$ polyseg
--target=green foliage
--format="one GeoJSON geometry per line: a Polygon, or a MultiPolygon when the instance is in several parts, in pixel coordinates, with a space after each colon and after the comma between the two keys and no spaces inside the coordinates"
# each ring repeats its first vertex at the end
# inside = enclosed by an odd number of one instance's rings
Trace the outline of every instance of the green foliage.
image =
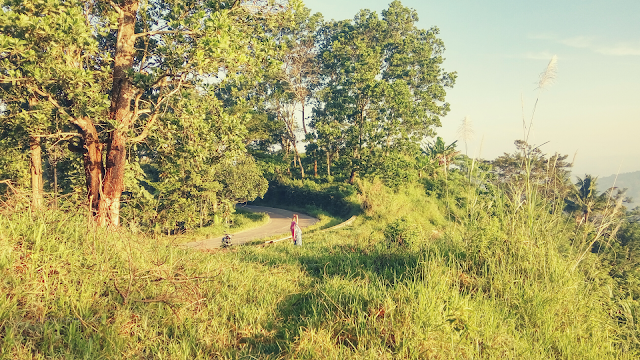
{"type": "Polygon", "coordinates": [[[569,194],[572,190],[570,175],[571,164],[566,161],[569,156],[556,153],[550,156],[543,153],[540,147],[534,147],[521,140],[515,140],[515,145],[517,149],[513,154],[506,153],[489,162],[491,169],[491,179],[493,183],[512,193],[517,193],[527,186],[527,182],[534,185],[541,190],[540,196],[554,203],[561,203],[569,194]]]}
{"type": "Polygon", "coordinates": [[[436,180],[440,178],[447,179],[450,167],[456,163],[456,159],[460,158],[459,153],[456,149],[457,140],[447,146],[443,139],[438,136],[436,140],[432,142],[427,142],[425,148],[421,149],[421,154],[416,157],[416,163],[415,165],[419,172],[421,177],[425,175],[429,178],[436,180]]]}
{"type": "Polygon", "coordinates": [[[246,136],[245,115],[225,113],[219,100],[212,96],[193,90],[185,90],[167,106],[167,113],[158,119],[158,124],[146,143],[136,146],[132,157],[134,162],[129,163],[127,189],[130,195],[123,213],[129,220],[130,226],[162,232],[179,230],[192,230],[196,227],[215,225],[216,219],[228,221],[236,203],[250,201],[263,195],[267,188],[267,181],[251,156],[247,154],[242,139],[246,136]]]}
{"type": "Polygon", "coordinates": [[[331,162],[339,158],[345,163],[335,169],[335,173],[351,173],[363,170],[380,175],[379,165],[385,164],[385,158],[392,154],[414,156],[410,150],[426,136],[433,136],[433,128],[440,125],[439,118],[448,112],[449,104],[444,102],[445,88],[453,86],[457,74],[442,71],[444,44],[436,35],[440,32],[436,27],[426,31],[417,28],[415,24],[418,20],[416,11],[405,7],[395,0],[382,14],[382,19],[374,11],[362,10],[351,20],[329,23],[319,31],[321,73],[322,85],[318,95],[319,101],[312,124],[316,132],[314,145],[321,149],[327,159],[327,168],[331,167],[331,162]]]}
{"type": "Polygon", "coordinates": [[[254,201],[255,204],[295,206],[299,207],[312,206],[323,210],[332,215],[346,219],[358,212],[359,205],[352,199],[355,193],[354,187],[347,184],[333,183],[319,184],[309,180],[282,180],[269,182],[269,188],[262,200],[254,201]]]}
{"type": "MultiPolygon", "coordinates": [[[[0,131],[0,180],[8,180],[20,187],[26,187],[29,181],[28,145],[18,140],[20,136],[15,136],[20,129],[16,128],[11,129],[3,125],[0,131]]],[[[4,194],[8,188],[6,184],[0,184],[0,194],[4,194]]]]}
{"type": "Polygon", "coordinates": [[[574,270],[574,254],[569,236],[572,231],[561,218],[551,221],[548,205],[539,207],[536,220],[547,222],[532,234],[526,225],[527,213],[487,197],[479,197],[476,207],[467,207],[469,221],[447,222],[440,210],[444,207],[418,187],[408,186],[394,191],[378,183],[358,182],[358,197],[378,201],[352,227],[307,235],[303,248],[284,244],[267,247],[243,247],[206,253],[181,249],[163,241],[129,234],[87,230],[84,214],[47,211],[35,214],[15,208],[0,213],[0,287],[7,296],[0,298],[3,336],[0,345],[3,356],[14,358],[66,356],[84,358],[119,357],[216,358],[422,358],[518,358],[537,359],[560,358],[636,358],[639,354],[637,329],[631,319],[634,308],[610,295],[612,282],[593,253],[574,270]],[[385,239],[385,229],[406,233],[418,223],[422,230],[411,247],[397,245],[391,252],[385,239]]]}
{"type": "Polygon", "coordinates": [[[602,252],[605,259],[610,262],[612,271],[611,273],[612,277],[621,283],[618,289],[623,292],[622,297],[629,297],[636,301],[640,301],[640,223],[636,220],[626,220],[617,233],[615,240],[607,244],[599,244],[598,248],[598,252],[602,252]]]}
{"type": "Polygon", "coordinates": [[[625,341],[623,346],[637,349],[640,344],[640,334],[638,334],[638,317],[640,311],[640,219],[638,209],[628,213],[614,239],[595,244],[594,251],[598,253],[604,264],[609,266],[609,274],[617,284],[612,289],[615,298],[619,299],[616,303],[615,318],[621,329],[621,338],[625,341]]]}
{"type": "Polygon", "coordinates": [[[598,194],[597,185],[597,178],[587,174],[584,178],[578,178],[577,182],[569,195],[565,200],[566,203],[565,210],[571,213],[580,214],[580,218],[582,222],[588,222],[592,213],[598,213],[605,209],[609,203],[610,194],[606,192],[598,194]]]}
{"type": "Polygon", "coordinates": [[[417,179],[417,173],[415,166],[414,159],[408,156],[404,156],[399,154],[393,154],[383,159],[383,163],[379,166],[375,166],[378,170],[377,172],[386,185],[392,188],[396,188],[410,184],[417,179]]]}
{"type": "MultiPolygon", "coordinates": [[[[86,116],[95,116],[107,106],[103,89],[106,79],[106,71],[100,68],[92,69],[82,66],[96,54],[98,45],[83,14],[83,1],[4,1],[0,19],[0,96],[2,103],[2,142],[0,146],[3,155],[0,161],[12,164],[2,167],[6,174],[0,175],[1,179],[9,178],[23,187],[28,177],[30,137],[37,138],[42,142],[46,159],[52,164],[49,147],[63,140],[69,140],[70,136],[61,136],[61,132],[71,131],[67,119],[69,115],[86,116]],[[54,105],[65,103],[65,110],[61,110],[54,105]]],[[[66,151],[55,162],[61,161],[60,187],[67,189],[77,182],[76,172],[62,173],[77,158],[66,151]]],[[[45,178],[54,176],[45,171],[45,178]]]]}
{"type": "Polygon", "coordinates": [[[421,229],[416,224],[412,224],[405,218],[400,218],[387,225],[384,231],[384,236],[390,246],[391,245],[405,247],[412,247],[418,242],[421,237],[421,229]]]}
{"type": "MultiPolygon", "coordinates": [[[[28,136],[58,136],[67,140],[76,137],[70,144],[84,154],[88,190],[97,214],[107,208],[97,205],[107,197],[118,203],[125,182],[139,203],[145,200],[144,187],[138,187],[132,179],[141,179],[144,175],[139,171],[124,176],[122,169],[136,170],[136,163],[147,161],[124,156],[131,146],[136,153],[139,143],[159,129],[158,122],[175,122],[176,96],[192,102],[189,109],[179,113],[182,121],[188,116],[200,139],[193,138],[178,153],[202,165],[206,156],[214,160],[234,158],[244,150],[246,130],[240,123],[247,119],[244,113],[225,112],[215,97],[194,95],[220,86],[224,82],[241,81],[244,77],[259,82],[263,74],[278,68],[277,50],[271,35],[290,22],[300,5],[298,1],[273,1],[248,4],[237,2],[172,0],[147,2],[130,1],[123,3],[92,1],[4,1],[0,15],[0,79],[4,121],[11,122],[10,128],[21,129],[12,133],[23,148],[28,136]],[[210,140],[203,128],[217,135],[217,153],[207,155],[197,142],[205,143],[210,140]],[[207,117],[192,103],[198,101],[210,102],[208,110],[218,110],[207,117]],[[128,26],[127,17],[135,20],[135,26],[128,26]],[[104,172],[92,173],[98,167],[104,172]]],[[[243,175],[228,171],[229,163],[220,166],[228,179],[236,176],[236,184],[220,196],[226,207],[228,202],[257,196],[264,192],[266,183],[239,155],[243,175]],[[237,183],[237,176],[248,176],[244,190],[237,183]]],[[[172,180],[200,185],[199,175],[188,179],[171,172],[172,180]]],[[[182,125],[174,125],[151,141],[163,138],[172,146],[170,133],[182,125]]],[[[117,226],[119,214],[114,210],[111,222],[117,226]]],[[[153,149],[141,156],[154,157],[153,149]]],[[[203,191],[216,192],[215,184],[203,191]]],[[[157,208],[157,204],[150,204],[144,211],[157,208]]],[[[98,214],[102,222],[107,214],[98,214]]],[[[189,205],[177,200],[182,207],[189,205]]]]}
{"type": "Polygon", "coordinates": [[[424,155],[431,159],[431,162],[438,162],[438,164],[443,166],[447,168],[452,164],[454,159],[460,153],[456,149],[457,140],[447,146],[443,139],[439,135],[434,142],[428,142],[426,145],[426,149],[422,149],[423,155],[424,155]]]}

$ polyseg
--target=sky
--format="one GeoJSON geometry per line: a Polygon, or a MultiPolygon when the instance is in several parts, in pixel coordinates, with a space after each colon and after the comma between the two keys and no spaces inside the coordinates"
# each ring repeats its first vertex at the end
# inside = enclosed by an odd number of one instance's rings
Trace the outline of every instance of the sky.
{"type": "MultiPolygon", "coordinates": [[[[418,27],[426,29],[437,26],[446,48],[443,67],[445,71],[456,71],[458,76],[455,86],[447,90],[446,101],[451,104],[451,112],[441,119],[443,126],[435,131],[448,143],[458,140],[459,148],[464,151],[463,142],[459,140],[458,130],[465,115],[470,117],[475,137],[468,143],[468,156],[490,159],[515,151],[514,140],[523,138],[523,114],[528,124],[535,103],[538,98],[529,144],[542,145],[543,152],[565,154],[574,160],[573,175],[582,177],[586,174],[603,177],[613,174],[640,170],[640,0],[566,0],[562,1],[454,0],[404,0],[402,5],[417,10],[419,17],[418,27]],[[554,54],[558,57],[556,81],[542,91],[536,90],[538,80],[554,54]]],[[[323,13],[325,20],[351,19],[361,9],[370,9],[378,13],[387,8],[391,0],[305,0],[305,5],[315,12],[323,13]]]]}

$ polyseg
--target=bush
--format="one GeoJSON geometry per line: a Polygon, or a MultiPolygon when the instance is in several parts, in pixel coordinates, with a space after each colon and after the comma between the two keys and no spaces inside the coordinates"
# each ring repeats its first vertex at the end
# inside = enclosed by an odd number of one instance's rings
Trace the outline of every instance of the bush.
{"type": "Polygon", "coordinates": [[[313,206],[328,212],[329,214],[343,218],[347,218],[359,212],[359,204],[347,199],[355,193],[355,188],[349,184],[339,183],[333,183],[319,184],[309,180],[282,180],[271,182],[267,191],[262,200],[256,200],[252,204],[261,205],[278,205],[304,207],[305,206],[313,206]]]}
{"type": "Polygon", "coordinates": [[[409,221],[404,216],[394,221],[387,225],[384,231],[384,236],[387,241],[388,245],[393,246],[412,247],[418,243],[422,236],[422,230],[420,226],[409,221]]]}

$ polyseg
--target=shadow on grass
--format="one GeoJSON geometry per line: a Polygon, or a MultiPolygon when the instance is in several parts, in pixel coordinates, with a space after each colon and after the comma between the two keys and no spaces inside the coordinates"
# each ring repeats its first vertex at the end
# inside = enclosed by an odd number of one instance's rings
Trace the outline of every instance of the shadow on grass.
{"type": "Polygon", "coordinates": [[[413,250],[398,248],[387,248],[385,244],[369,245],[338,244],[329,246],[319,245],[313,245],[298,247],[288,244],[281,243],[256,251],[247,250],[243,255],[244,260],[275,266],[283,264],[294,265],[298,264],[310,275],[320,280],[326,277],[365,278],[382,281],[386,284],[391,285],[404,278],[408,271],[413,271],[424,254],[420,249],[413,250]]]}
{"type": "MultiPolygon", "coordinates": [[[[282,244],[265,250],[245,253],[244,259],[276,267],[283,264],[301,266],[312,278],[310,282],[302,286],[302,291],[287,296],[281,300],[273,318],[278,320],[268,324],[269,337],[252,337],[244,340],[251,347],[251,355],[261,358],[277,357],[293,352],[293,344],[306,335],[302,332],[322,328],[331,332],[331,339],[337,347],[355,350],[371,310],[379,306],[383,300],[386,288],[414,278],[421,275],[416,270],[424,257],[419,250],[397,249],[389,249],[385,245],[375,246],[365,246],[340,244],[336,245],[316,245],[297,247],[282,244]],[[371,286],[360,286],[365,283],[371,286]]],[[[385,344],[384,334],[378,334],[379,342],[393,352],[395,344],[385,344]]]]}

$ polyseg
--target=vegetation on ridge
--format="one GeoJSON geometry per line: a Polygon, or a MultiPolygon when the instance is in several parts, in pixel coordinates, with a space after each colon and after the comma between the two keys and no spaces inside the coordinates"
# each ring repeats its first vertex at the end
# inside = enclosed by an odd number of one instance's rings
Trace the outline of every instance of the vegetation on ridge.
{"type": "MultiPolygon", "coordinates": [[[[624,190],[597,191],[596,178],[586,175],[573,185],[567,155],[543,153],[542,145],[528,143],[537,101],[514,151],[492,160],[473,159],[459,153],[456,144],[436,136],[435,129],[449,109],[445,90],[454,85],[456,73],[443,70],[444,45],[436,28],[417,29],[418,14],[395,0],[380,14],[362,9],[352,20],[326,21],[294,1],[145,1],[5,0],[0,13],[0,229],[0,358],[160,358],[183,359],[238,358],[534,358],[639,358],[638,319],[640,295],[640,210],[627,211],[624,190]],[[322,215],[321,227],[358,213],[353,227],[305,233],[304,245],[245,246],[201,252],[174,246],[183,239],[219,233],[235,218],[237,227],[260,223],[265,217],[234,214],[234,203],[259,199],[265,204],[294,207],[322,215]],[[305,115],[304,104],[315,107],[310,117],[305,115]],[[299,151],[303,135],[307,151],[299,151]]],[[[539,91],[554,82],[557,58],[553,57],[537,83],[539,91]]],[[[460,130],[465,144],[472,132],[466,117],[460,130]]]]}
{"type": "Polygon", "coordinates": [[[177,248],[167,241],[128,233],[88,229],[84,214],[69,216],[56,211],[38,213],[4,210],[0,218],[2,286],[2,355],[8,357],[105,357],[234,358],[248,356],[264,358],[452,358],[456,357],[511,358],[634,358],[639,350],[635,320],[637,301],[617,295],[616,286],[599,257],[593,253],[578,261],[582,249],[573,237],[575,225],[540,202],[534,215],[535,228],[524,226],[530,214],[512,205],[506,197],[478,196],[474,188],[461,189],[469,201],[464,205],[465,219],[447,221],[445,202],[429,196],[416,184],[393,191],[379,182],[357,184],[354,200],[366,205],[365,212],[353,227],[308,235],[303,248],[284,243],[266,247],[246,247],[208,252],[195,252],[177,248]],[[395,241],[391,234],[413,241],[395,241]]]}

